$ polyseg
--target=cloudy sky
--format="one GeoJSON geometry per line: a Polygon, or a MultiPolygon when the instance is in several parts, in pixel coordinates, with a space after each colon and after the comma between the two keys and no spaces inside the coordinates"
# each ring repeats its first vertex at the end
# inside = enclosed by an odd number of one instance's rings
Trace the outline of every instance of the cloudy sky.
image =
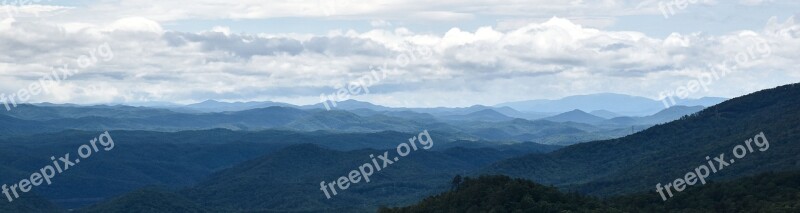
{"type": "Polygon", "coordinates": [[[800,25],[795,24],[793,16],[800,11],[800,2],[793,0],[692,0],[683,5],[669,0],[628,1],[624,0],[479,0],[463,1],[381,0],[367,1],[345,0],[241,0],[221,1],[199,0],[5,0],[0,11],[0,92],[8,97],[32,86],[56,67],[67,67],[76,71],[57,84],[48,84],[46,92],[30,95],[28,102],[78,103],[82,104],[164,102],[187,104],[212,99],[230,101],[278,101],[296,104],[312,104],[320,101],[320,94],[331,94],[372,73],[382,73],[369,89],[369,94],[357,94],[350,98],[391,106],[467,106],[477,104],[491,105],[503,102],[609,92],[641,96],[658,99],[663,92],[679,90],[720,67],[730,68],[730,74],[711,80],[704,88],[687,93],[689,97],[735,97],[759,90],[800,81],[800,56],[800,25]],[[87,63],[79,63],[80,58],[95,58],[87,63]]]}

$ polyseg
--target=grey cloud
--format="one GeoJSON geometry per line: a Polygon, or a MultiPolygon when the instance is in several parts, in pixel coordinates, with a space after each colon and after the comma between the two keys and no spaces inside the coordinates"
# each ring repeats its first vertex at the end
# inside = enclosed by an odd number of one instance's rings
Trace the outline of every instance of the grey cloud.
{"type": "Polygon", "coordinates": [[[255,36],[234,34],[228,35],[219,32],[191,33],[169,32],[164,36],[170,45],[177,46],[185,45],[188,42],[197,42],[202,43],[205,51],[225,51],[233,53],[240,57],[249,58],[255,55],[273,55],[282,53],[296,55],[303,51],[303,47],[300,41],[287,38],[263,38],[255,36]]]}
{"type": "MultiPolygon", "coordinates": [[[[128,94],[133,97],[146,96],[158,101],[174,101],[216,99],[262,100],[272,98],[298,100],[304,98],[314,100],[322,93],[329,94],[336,91],[335,85],[345,84],[369,73],[371,64],[377,66],[386,62],[390,68],[398,67],[398,71],[372,86],[372,93],[366,97],[397,104],[408,98],[441,105],[451,104],[458,101],[442,99],[457,97],[471,97],[470,102],[495,101],[502,99],[524,99],[534,91],[549,95],[561,95],[567,92],[604,91],[608,88],[647,96],[668,88],[652,85],[683,81],[693,70],[705,68],[708,63],[719,62],[727,54],[745,50],[747,46],[735,43],[736,32],[726,36],[692,35],[660,39],[634,33],[583,29],[565,21],[557,21],[544,25],[532,25],[536,30],[517,32],[460,32],[447,36],[432,34],[400,33],[386,31],[348,34],[348,36],[317,36],[301,39],[292,36],[175,32],[156,33],[100,30],[94,29],[65,34],[56,27],[36,29],[37,22],[0,31],[0,69],[2,79],[13,82],[2,86],[5,93],[12,92],[37,79],[27,72],[43,73],[58,60],[68,61],[107,41],[115,53],[114,59],[89,68],[65,81],[65,86],[90,84],[113,85],[117,91],[95,95],[70,94],[36,97],[43,101],[119,100],[118,96],[128,94]],[[395,57],[403,52],[391,48],[404,43],[432,48],[434,53],[430,58],[412,60],[408,66],[397,67],[395,57]],[[570,32],[572,39],[550,39],[570,32]],[[560,34],[548,34],[549,28],[554,28],[560,34]]],[[[760,69],[759,75],[783,76],[780,80],[789,79],[795,66],[793,49],[800,43],[792,36],[756,32],[757,36],[774,43],[774,54],[769,69],[760,69]]],[[[729,77],[734,82],[740,79],[760,79],[745,70],[729,77]]],[[[751,85],[770,84],[766,80],[746,82],[751,85]]],[[[719,83],[720,93],[728,94],[724,83],[719,83]]]]}
{"type": "Polygon", "coordinates": [[[336,56],[358,55],[379,56],[388,56],[391,52],[385,48],[385,46],[379,43],[365,39],[358,39],[338,36],[336,37],[315,37],[304,43],[305,47],[309,50],[314,52],[336,56]]]}
{"type": "Polygon", "coordinates": [[[238,56],[245,58],[250,58],[257,55],[264,56],[281,54],[298,55],[304,52],[310,52],[338,57],[343,56],[355,55],[378,56],[390,55],[391,51],[387,49],[384,45],[368,39],[355,38],[338,36],[334,37],[314,37],[307,41],[302,41],[290,38],[265,38],[251,35],[231,34],[227,35],[219,32],[189,33],[177,32],[168,32],[163,36],[165,41],[170,45],[175,47],[187,45],[188,42],[202,43],[205,51],[223,51],[230,52],[238,56]]]}

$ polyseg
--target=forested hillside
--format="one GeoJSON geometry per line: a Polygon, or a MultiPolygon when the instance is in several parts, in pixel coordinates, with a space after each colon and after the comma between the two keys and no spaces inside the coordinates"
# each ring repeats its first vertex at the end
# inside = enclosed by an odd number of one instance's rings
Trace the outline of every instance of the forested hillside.
{"type": "Polygon", "coordinates": [[[412,206],[393,208],[383,208],[378,212],[387,213],[459,212],[631,212],[783,212],[787,213],[800,211],[800,172],[788,172],[784,173],[767,173],[753,177],[747,177],[728,182],[714,183],[707,185],[688,189],[677,196],[665,202],[654,191],[604,199],[583,196],[578,194],[562,192],[553,187],[544,186],[530,181],[502,176],[482,176],[474,179],[466,177],[454,190],[430,197],[412,206]]]}
{"type": "Polygon", "coordinates": [[[765,151],[755,151],[708,178],[712,180],[723,180],[770,171],[776,171],[800,169],[800,125],[800,85],[792,84],[762,91],[727,101],[676,121],[656,126],[635,134],[621,138],[574,145],[548,154],[535,154],[503,161],[490,166],[485,172],[525,178],[545,184],[552,184],[567,189],[597,195],[612,195],[653,189],[657,183],[669,182],[706,163],[706,156],[716,157],[724,153],[728,161],[733,158],[732,149],[739,144],[744,145],[747,140],[762,132],[769,143],[769,148],[765,151]]]}

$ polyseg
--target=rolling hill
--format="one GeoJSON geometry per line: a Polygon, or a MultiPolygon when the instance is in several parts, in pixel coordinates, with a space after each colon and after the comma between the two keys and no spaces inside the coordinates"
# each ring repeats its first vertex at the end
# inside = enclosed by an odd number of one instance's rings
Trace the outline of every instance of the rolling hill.
{"type": "MultiPolygon", "coordinates": [[[[523,112],[562,112],[567,109],[577,109],[588,112],[599,110],[604,110],[613,112],[627,116],[644,116],[651,115],[666,108],[664,104],[660,101],[642,97],[618,94],[610,93],[601,93],[597,94],[570,96],[555,100],[532,100],[515,102],[511,102],[495,105],[495,107],[510,107],[523,112]]],[[[677,105],[694,106],[698,105],[705,106],[715,105],[727,99],[721,98],[702,98],[700,99],[692,99],[678,100],[677,105]]]]}
{"type": "Polygon", "coordinates": [[[800,172],[787,172],[785,173],[767,173],[752,177],[747,177],[727,182],[715,183],[688,189],[677,196],[665,202],[654,192],[639,193],[600,200],[595,198],[559,191],[555,188],[545,186],[521,179],[514,179],[504,176],[483,176],[473,179],[467,178],[457,186],[454,190],[430,197],[414,205],[406,207],[383,208],[378,212],[385,213],[448,212],[608,212],[794,212],[800,211],[800,205],[797,201],[800,197],[800,172]]]}
{"type": "Polygon", "coordinates": [[[568,112],[563,113],[553,116],[542,119],[557,122],[572,122],[579,123],[592,124],[599,123],[606,120],[606,119],[576,109],[568,112]]]}
{"type": "Polygon", "coordinates": [[[724,170],[713,175],[712,180],[723,180],[770,171],[776,171],[800,169],[800,141],[796,138],[800,132],[800,97],[800,85],[792,84],[762,91],[732,99],[676,121],[656,126],[632,135],[621,138],[573,145],[549,154],[535,154],[499,162],[484,170],[489,173],[505,174],[529,179],[544,184],[552,184],[565,188],[597,195],[612,195],[653,189],[656,183],[667,181],[683,175],[688,171],[707,162],[705,156],[715,156],[726,152],[729,160],[732,156],[731,150],[762,131],[771,143],[768,151],[750,154],[724,170]]]}
{"type": "Polygon", "coordinates": [[[567,194],[560,192],[557,188],[545,186],[521,179],[514,179],[504,176],[482,176],[474,179],[467,177],[463,182],[454,180],[452,191],[446,192],[439,195],[430,197],[412,206],[400,208],[380,208],[379,213],[405,213],[438,212],[537,212],[548,213],[571,212],[613,212],[611,208],[596,199],[576,194],[567,194]]]}
{"type": "Polygon", "coordinates": [[[463,174],[480,168],[498,160],[512,157],[509,153],[493,149],[481,148],[477,149],[455,148],[438,151],[416,151],[371,176],[371,182],[354,184],[329,200],[320,189],[320,181],[329,182],[370,161],[370,155],[384,153],[379,150],[357,150],[344,152],[325,149],[315,145],[297,145],[236,166],[222,171],[184,192],[189,198],[212,208],[254,211],[339,211],[350,212],[371,211],[384,204],[400,205],[413,203],[421,198],[444,190],[446,186],[441,184],[457,174],[463,174]]]}

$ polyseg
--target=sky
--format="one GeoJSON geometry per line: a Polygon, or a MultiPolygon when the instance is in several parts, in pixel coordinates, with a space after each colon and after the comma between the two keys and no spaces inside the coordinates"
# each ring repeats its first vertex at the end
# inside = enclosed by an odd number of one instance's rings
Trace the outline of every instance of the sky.
{"type": "Polygon", "coordinates": [[[417,107],[491,105],[512,101],[559,98],[572,95],[603,93],[618,93],[658,99],[669,96],[684,98],[715,97],[736,97],[764,89],[799,82],[800,25],[795,24],[794,17],[800,9],[800,2],[787,0],[652,0],[636,1],[614,0],[578,0],[556,1],[532,0],[483,0],[461,1],[382,0],[368,1],[344,0],[277,1],[273,0],[233,0],[229,1],[189,0],[156,1],[152,0],[4,0],[0,10],[0,99],[34,103],[43,102],[89,104],[193,103],[211,99],[225,101],[273,101],[301,104],[319,104],[321,94],[330,97],[338,96],[389,106],[417,107]],[[59,73],[56,81],[48,81],[53,72],[59,73]]]}

